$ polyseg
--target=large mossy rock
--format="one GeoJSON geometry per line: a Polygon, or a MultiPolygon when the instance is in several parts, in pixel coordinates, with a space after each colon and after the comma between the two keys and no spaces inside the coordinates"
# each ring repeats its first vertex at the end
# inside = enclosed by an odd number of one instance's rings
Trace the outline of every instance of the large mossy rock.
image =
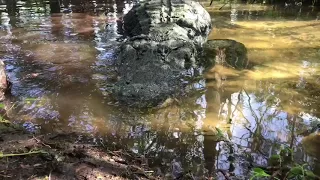
{"type": "Polygon", "coordinates": [[[112,89],[112,93],[116,100],[127,105],[137,107],[153,107],[160,104],[170,97],[183,93],[185,84],[188,84],[188,79],[196,73],[199,62],[198,50],[203,46],[211,29],[211,17],[199,3],[187,0],[183,1],[179,0],[164,1],[160,0],[152,0],[137,5],[132,8],[124,18],[124,28],[128,39],[119,47],[116,65],[118,76],[118,80],[112,89]]]}
{"type": "Polygon", "coordinates": [[[124,17],[124,29],[127,35],[131,37],[139,36],[144,35],[154,40],[159,41],[169,39],[193,41],[196,45],[201,45],[206,42],[208,34],[210,33],[212,25],[211,24],[211,18],[208,12],[197,2],[189,0],[152,0],[144,2],[133,7],[124,17]],[[174,33],[170,33],[173,29],[174,33]],[[170,28],[175,27],[172,29],[170,28]]]}

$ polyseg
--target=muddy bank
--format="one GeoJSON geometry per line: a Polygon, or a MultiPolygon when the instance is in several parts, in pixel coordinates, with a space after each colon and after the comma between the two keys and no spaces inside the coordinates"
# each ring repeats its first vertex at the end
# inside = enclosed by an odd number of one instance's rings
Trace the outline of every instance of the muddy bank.
{"type": "Polygon", "coordinates": [[[157,179],[156,172],[148,167],[147,159],[120,148],[115,144],[111,145],[93,143],[89,141],[87,137],[75,133],[63,134],[35,135],[25,132],[22,128],[6,123],[0,123],[1,130],[0,133],[0,179],[6,179],[10,180],[21,179],[72,179],[84,179],[89,180],[98,179],[102,180],[119,179],[157,179]]]}

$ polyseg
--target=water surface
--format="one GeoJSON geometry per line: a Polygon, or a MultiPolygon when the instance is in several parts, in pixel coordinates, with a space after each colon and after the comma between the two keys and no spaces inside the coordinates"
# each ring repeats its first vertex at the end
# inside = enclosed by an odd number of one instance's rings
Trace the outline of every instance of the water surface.
{"type": "MultiPolygon", "coordinates": [[[[75,132],[92,136],[92,143],[112,143],[126,147],[149,158],[149,162],[152,167],[159,167],[163,173],[171,172],[172,161],[180,163],[185,170],[189,169],[198,176],[212,174],[223,180],[224,176],[218,171],[222,170],[239,177],[248,175],[251,165],[266,165],[268,157],[279,151],[283,145],[293,148],[298,162],[307,162],[317,168],[312,153],[306,151],[301,144],[306,131],[320,120],[320,31],[319,12],[317,8],[306,7],[286,9],[282,7],[234,4],[218,10],[220,6],[206,7],[213,19],[214,27],[209,39],[233,39],[242,43],[248,48],[248,56],[252,68],[239,71],[226,68],[227,79],[218,86],[211,71],[195,85],[198,90],[174,105],[157,111],[153,110],[141,112],[116,104],[105,89],[113,83],[115,78],[112,66],[115,60],[115,49],[122,40],[121,18],[132,6],[134,2],[128,1],[88,1],[84,4],[80,1],[64,2],[66,6],[61,9],[64,13],[50,13],[50,4],[36,1],[18,1],[14,11],[9,11],[6,4],[0,4],[1,19],[0,28],[0,59],[5,61],[9,79],[13,83],[11,103],[5,102],[14,106],[10,113],[12,121],[23,124],[25,128],[32,132],[46,133],[53,132],[75,132]],[[217,126],[232,143],[221,142],[215,135],[217,126]]],[[[315,141],[303,141],[309,146],[320,147],[315,141]]],[[[203,2],[204,6],[208,6],[208,2],[203,2]]]]}

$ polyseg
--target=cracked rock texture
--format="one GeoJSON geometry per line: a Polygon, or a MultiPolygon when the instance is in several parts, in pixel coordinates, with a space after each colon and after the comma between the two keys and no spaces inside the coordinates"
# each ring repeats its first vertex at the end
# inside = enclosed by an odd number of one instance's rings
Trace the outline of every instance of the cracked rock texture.
{"type": "Polygon", "coordinates": [[[159,105],[168,98],[181,94],[186,84],[188,84],[187,80],[198,72],[199,65],[198,50],[202,48],[203,44],[207,41],[207,37],[211,29],[211,20],[210,16],[207,12],[199,3],[191,1],[171,0],[153,0],[144,2],[133,7],[123,19],[125,32],[128,39],[119,47],[116,65],[119,77],[112,90],[114,97],[119,101],[128,105],[136,107],[151,107],[159,105]]]}

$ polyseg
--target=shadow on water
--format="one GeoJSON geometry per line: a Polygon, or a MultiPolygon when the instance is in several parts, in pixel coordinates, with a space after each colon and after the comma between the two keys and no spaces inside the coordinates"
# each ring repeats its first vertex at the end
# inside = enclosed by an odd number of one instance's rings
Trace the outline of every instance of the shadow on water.
{"type": "Polygon", "coordinates": [[[245,9],[245,5],[236,6],[237,13],[231,11],[221,12],[208,7],[216,26],[211,36],[215,38],[231,38],[239,41],[247,46],[249,60],[256,64],[254,68],[236,72],[218,87],[213,79],[203,79],[192,85],[192,89],[198,89],[187,97],[183,97],[170,107],[158,110],[140,111],[129,109],[113,102],[105,89],[114,81],[113,65],[115,49],[121,41],[121,18],[132,6],[134,2],[112,1],[75,1],[63,1],[59,9],[56,4],[45,1],[7,1],[0,5],[1,18],[0,31],[0,58],[4,60],[9,77],[13,84],[11,104],[15,105],[10,114],[14,122],[23,124],[28,131],[41,133],[74,131],[92,136],[92,143],[113,143],[143,154],[150,159],[149,165],[157,167],[164,173],[171,171],[173,162],[180,164],[183,170],[189,170],[198,176],[216,175],[220,180],[224,178],[222,172],[227,172],[233,175],[246,177],[249,173],[252,165],[266,166],[268,157],[278,152],[281,146],[288,146],[294,149],[298,161],[313,163],[313,158],[306,154],[301,144],[303,137],[302,133],[308,130],[311,125],[319,121],[319,100],[320,68],[318,59],[320,58],[319,39],[309,37],[309,28],[317,27],[319,23],[312,21],[317,18],[317,11],[304,11],[309,21],[296,22],[291,26],[279,26],[279,20],[297,20],[291,15],[285,16],[276,8],[269,11],[268,7],[258,10],[245,9]],[[220,128],[229,141],[222,141],[217,137],[215,128],[220,128]],[[274,41],[278,46],[271,46],[274,41]]]}

